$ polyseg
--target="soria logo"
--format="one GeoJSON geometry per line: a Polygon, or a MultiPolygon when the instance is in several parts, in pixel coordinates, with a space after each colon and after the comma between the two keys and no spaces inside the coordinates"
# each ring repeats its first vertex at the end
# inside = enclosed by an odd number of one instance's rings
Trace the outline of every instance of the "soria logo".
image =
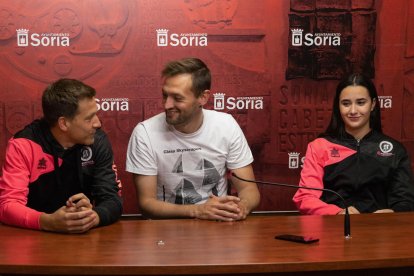
{"type": "Polygon", "coordinates": [[[392,96],[378,96],[379,104],[380,108],[383,108],[387,109],[392,108],[392,96]]]}
{"type": "Polygon", "coordinates": [[[69,34],[65,33],[33,33],[29,35],[29,29],[17,29],[17,46],[21,47],[34,46],[34,47],[41,46],[61,46],[65,47],[69,46],[69,34]]]}
{"type": "Polygon", "coordinates": [[[98,108],[98,110],[107,111],[128,111],[129,109],[129,99],[127,98],[104,98],[100,99],[96,99],[96,103],[98,108]]]}
{"type": "Polygon", "coordinates": [[[162,47],[171,46],[175,47],[179,46],[183,47],[194,46],[200,46],[202,47],[207,46],[208,42],[206,33],[182,33],[180,34],[176,33],[172,33],[168,35],[169,29],[157,29],[157,46],[162,47]]]}
{"type": "Polygon", "coordinates": [[[231,97],[225,98],[225,93],[216,93],[212,96],[214,96],[214,109],[217,110],[222,110],[226,109],[230,110],[237,109],[239,110],[244,109],[263,109],[263,97],[231,97]]]}
{"type": "Polygon", "coordinates": [[[291,29],[291,38],[292,38],[291,42],[292,46],[303,46],[301,45],[310,46],[340,46],[341,44],[341,34],[339,33],[309,33],[303,34],[303,29],[291,29]]]}
{"type": "Polygon", "coordinates": [[[299,167],[303,167],[303,162],[304,164],[305,157],[300,158],[300,153],[298,152],[289,152],[288,155],[289,155],[288,166],[289,169],[298,169],[299,167]]]}

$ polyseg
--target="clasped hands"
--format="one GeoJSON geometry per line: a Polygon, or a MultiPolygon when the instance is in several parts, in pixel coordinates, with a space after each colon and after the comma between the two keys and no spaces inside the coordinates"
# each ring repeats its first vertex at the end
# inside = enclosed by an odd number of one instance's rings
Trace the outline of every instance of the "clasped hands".
{"type": "Polygon", "coordinates": [[[211,194],[209,198],[204,204],[195,205],[197,209],[196,212],[196,218],[203,219],[225,221],[231,221],[242,220],[246,218],[249,213],[245,204],[243,200],[238,197],[234,196],[226,196],[218,197],[211,194]]]}
{"type": "Polygon", "coordinates": [[[70,197],[67,201],[65,206],[63,206],[51,214],[42,214],[40,220],[41,228],[44,230],[49,231],[69,233],[83,233],[96,226],[99,224],[99,217],[97,213],[92,209],[93,205],[91,204],[89,199],[83,193],[79,193],[70,197]]]}

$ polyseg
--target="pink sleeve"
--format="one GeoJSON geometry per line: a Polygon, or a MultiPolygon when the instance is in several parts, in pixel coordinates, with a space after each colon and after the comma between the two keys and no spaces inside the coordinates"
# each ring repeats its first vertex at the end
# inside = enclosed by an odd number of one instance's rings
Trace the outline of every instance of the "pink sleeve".
{"type": "Polygon", "coordinates": [[[7,146],[5,161],[3,167],[3,173],[0,179],[0,222],[7,224],[25,228],[40,229],[40,216],[42,213],[30,208],[26,207],[29,188],[28,189],[33,154],[33,150],[30,142],[25,139],[15,139],[11,138],[7,146]]]}
{"type": "MultiPolygon", "coordinates": [[[[323,139],[318,139],[308,145],[304,165],[302,171],[299,185],[318,188],[324,188],[323,182],[325,157],[323,155],[324,152],[323,145],[318,144],[323,139]]],[[[333,204],[327,204],[320,199],[322,191],[303,189],[298,189],[293,198],[293,200],[300,213],[311,215],[335,215],[343,209],[333,204]]]]}

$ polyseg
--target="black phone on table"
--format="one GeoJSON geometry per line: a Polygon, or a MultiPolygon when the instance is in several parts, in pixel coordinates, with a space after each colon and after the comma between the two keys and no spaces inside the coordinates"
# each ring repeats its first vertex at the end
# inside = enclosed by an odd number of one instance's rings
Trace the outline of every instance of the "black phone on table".
{"type": "Polygon", "coordinates": [[[307,244],[317,242],[319,241],[319,238],[309,236],[305,236],[286,234],[282,234],[284,235],[279,235],[275,236],[275,239],[284,240],[301,243],[307,244]]]}

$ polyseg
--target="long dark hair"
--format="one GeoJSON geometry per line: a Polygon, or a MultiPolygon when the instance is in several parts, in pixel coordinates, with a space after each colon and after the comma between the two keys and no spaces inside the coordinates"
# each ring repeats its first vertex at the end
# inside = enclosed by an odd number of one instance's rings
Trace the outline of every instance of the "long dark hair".
{"type": "Polygon", "coordinates": [[[333,103],[332,114],[330,122],[326,130],[319,136],[329,136],[339,138],[344,138],[346,135],[345,126],[340,113],[339,104],[340,95],[343,89],[349,86],[363,86],[368,90],[371,100],[376,102],[373,110],[370,114],[370,121],[369,119],[370,128],[378,132],[382,133],[381,119],[379,102],[377,92],[375,86],[371,80],[367,77],[361,74],[351,74],[346,78],[339,83],[336,89],[335,97],[333,103]]]}

